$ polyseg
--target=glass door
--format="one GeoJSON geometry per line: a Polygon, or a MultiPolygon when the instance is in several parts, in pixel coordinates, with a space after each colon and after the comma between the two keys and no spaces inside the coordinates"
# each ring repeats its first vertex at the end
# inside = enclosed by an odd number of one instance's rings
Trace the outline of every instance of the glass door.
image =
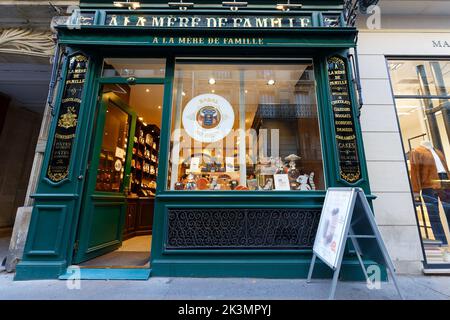
{"type": "Polygon", "coordinates": [[[102,94],[102,100],[97,119],[97,130],[95,134],[92,156],[87,184],[82,207],[81,219],[74,262],[79,263],[115,250],[121,245],[126,211],[126,191],[129,183],[130,161],[132,146],[129,137],[134,135],[134,124],[136,120],[136,114],[126,105],[113,92],[102,94]]]}

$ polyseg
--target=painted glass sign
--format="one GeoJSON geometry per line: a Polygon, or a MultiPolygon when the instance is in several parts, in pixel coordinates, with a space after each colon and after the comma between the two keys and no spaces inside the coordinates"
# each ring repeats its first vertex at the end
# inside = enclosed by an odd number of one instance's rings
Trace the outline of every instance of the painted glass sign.
{"type": "Polygon", "coordinates": [[[328,59],[328,74],[331,93],[331,102],[333,110],[336,139],[338,153],[340,177],[347,182],[352,183],[358,181],[361,177],[360,163],[358,155],[356,134],[348,81],[347,78],[346,63],[341,57],[335,56],[328,59]]]}
{"type": "Polygon", "coordinates": [[[77,126],[80,107],[87,69],[88,58],[80,54],[69,57],[69,62],[64,90],[58,115],[56,128],[49,162],[46,177],[53,182],[59,182],[67,178],[69,172],[70,160],[77,126]]]}
{"type": "Polygon", "coordinates": [[[202,94],[189,101],[184,110],[182,120],[184,128],[189,135],[197,141],[206,142],[215,142],[222,139],[230,133],[234,123],[234,112],[232,106],[226,99],[221,96],[213,94],[202,94]]]}
{"type": "Polygon", "coordinates": [[[312,27],[312,20],[311,15],[295,16],[235,16],[231,17],[198,15],[186,16],[164,15],[141,15],[119,14],[108,14],[105,21],[105,25],[109,26],[136,27],[169,28],[238,28],[250,29],[252,28],[259,29],[284,28],[301,28],[312,27]]]}

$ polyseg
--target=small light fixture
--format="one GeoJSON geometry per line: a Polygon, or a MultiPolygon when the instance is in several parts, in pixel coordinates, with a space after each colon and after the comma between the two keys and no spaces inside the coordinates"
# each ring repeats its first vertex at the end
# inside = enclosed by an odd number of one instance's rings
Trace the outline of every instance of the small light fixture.
{"type": "Polygon", "coordinates": [[[290,0],[287,0],[287,3],[279,3],[276,5],[276,9],[281,10],[285,12],[289,11],[291,9],[298,9],[302,8],[302,4],[292,4],[291,5],[290,0]]]}
{"type": "Polygon", "coordinates": [[[182,95],[182,96],[186,96],[186,94],[183,90],[182,95]]]}
{"type": "Polygon", "coordinates": [[[232,1],[223,1],[222,4],[223,7],[229,7],[231,11],[236,11],[240,8],[242,8],[247,7],[248,3],[249,2],[239,1],[234,0],[232,1]]]}
{"type": "Polygon", "coordinates": [[[245,90],[246,95],[248,92],[248,90],[245,90]]]}
{"type": "Polygon", "coordinates": [[[158,106],[158,109],[161,109],[161,106],[158,106]]]}
{"type": "Polygon", "coordinates": [[[216,81],[214,78],[210,78],[209,80],[209,84],[212,85],[213,85],[217,82],[216,81]]]}
{"type": "Polygon", "coordinates": [[[190,8],[194,7],[194,3],[190,2],[183,2],[183,0],[180,0],[180,2],[168,2],[169,7],[176,8],[177,8],[182,11],[186,11],[189,7],[190,8]]]}
{"type": "Polygon", "coordinates": [[[141,121],[143,121],[143,117],[141,117],[137,118],[141,121]]]}
{"type": "Polygon", "coordinates": [[[267,85],[273,86],[275,84],[275,80],[274,79],[270,79],[269,81],[268,79],[267,85]]]}
{"type": "Polygon", "coordinates": [[[126,0],[128,1],[114,1],[113,4],[116,7],[123,8],[127,8],[130,10],[135,10],[139,8],[140,8],[140,2],[132,1],[126,0]]]}
{"type": "Polygon", "coordinates": [[[143,124],[146,128],[147,124],[147,123],[143,122],[143,124]]]}
{"type": "Polygon", "coordinates": [[[212,93],[215,93],[215,90],[211,90],[212,93]]]}

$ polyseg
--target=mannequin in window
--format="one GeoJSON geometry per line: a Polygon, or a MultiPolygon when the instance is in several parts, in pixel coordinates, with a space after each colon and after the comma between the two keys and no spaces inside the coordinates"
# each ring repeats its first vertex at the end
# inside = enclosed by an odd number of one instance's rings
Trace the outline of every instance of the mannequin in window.
{"type": "Polygon", "coordinates": [[[444,154],[440,151],[435,149],[430,141],[425,140],[421,142],[420,146],[411,151],[410,157],[411,167],[411,181],[413,190],[415,197],[418,197],[420,192],[427,208],[430,222],[435,239],[441,241],[444,246],[448,244],[444,231],[444,229],[439,214],[439,198],[443,206],[447,220],[450,223],[450,189],[446,189],[446,182],[450,175],[444,154]]]}

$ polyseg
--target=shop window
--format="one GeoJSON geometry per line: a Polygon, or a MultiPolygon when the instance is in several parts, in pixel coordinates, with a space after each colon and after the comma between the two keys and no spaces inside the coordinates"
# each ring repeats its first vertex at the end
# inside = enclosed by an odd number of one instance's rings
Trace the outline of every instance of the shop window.
{"type": "Polygon", "coordinates": [[[167,186],[169,190],[240,191],[248,190],[305,191],[324,190],[325,186],[313,64],[309,61],[270,64],[232,61],[199,63],[194,61],[178,60],[175,67],[172,116],[171,148],[167,186]]]}
{"type": "Polygon", "coordinates": [[[450,156],[450,61],[440,60],[389,60],[389,67],[393,89],[395,96],[396,107],[406,156],[420,229],[427,263],[450,263],[449,243],[450,239],[449,225],[450,219],[450,185],[448,163],[450,156]]]}
{"type": "Polygon", "coordinates": [[[165,72],[166,60],[154,58],[155,59],[136,59],[114,58],[106,58],[103,65],[102,76],[105,77],[121,77],[152,78],[165,78],[165,72]]]}

